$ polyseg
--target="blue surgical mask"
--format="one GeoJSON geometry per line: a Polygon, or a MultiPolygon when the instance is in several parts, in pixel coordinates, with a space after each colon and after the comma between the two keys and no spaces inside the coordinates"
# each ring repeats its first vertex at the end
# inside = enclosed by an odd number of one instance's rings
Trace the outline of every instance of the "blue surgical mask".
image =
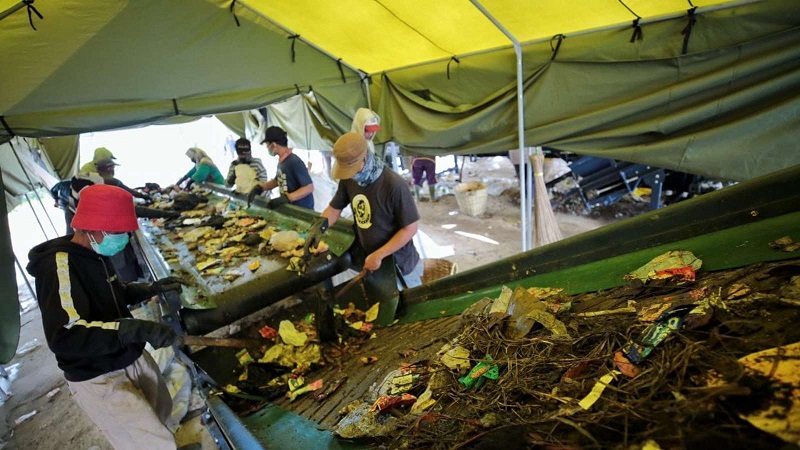
{"type": "Polygon", "coordinates": [[[111,234],[104,232],[103,233],[104,238],[100,244],[96,242],[92,235],[89,235],[90,240],[90,244],[93,250],[99,254],[110,257],[122,251],[129,242],[129,237],[127,233],[111,234]]]}

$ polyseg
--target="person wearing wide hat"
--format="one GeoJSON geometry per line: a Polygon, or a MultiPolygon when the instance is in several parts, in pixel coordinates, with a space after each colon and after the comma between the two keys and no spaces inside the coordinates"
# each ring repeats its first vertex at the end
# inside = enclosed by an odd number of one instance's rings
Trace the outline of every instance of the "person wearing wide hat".
{"type": "Polygon", "coordinates": [[[386,258],[393,255],[399,271],[398,288],[409,288],[421,285],[423,263],[412,242],[418,228],[419,215],[413,197],[404,180],[396,173],[385,166],[382,160],[369,150],[366,139],[358,133],[351,132],[343,135],[334,143],[333,152],[334,162],[331,177],[340,181],[333,198],[318,220],[310,227],[306,245],[310,247],[316,245],[327,228],[337,221],[346,205],[351,205],[359,243],[363,249],[366,256],[363,265],[364,270],[371,272],[379,269],[386,258]]]}

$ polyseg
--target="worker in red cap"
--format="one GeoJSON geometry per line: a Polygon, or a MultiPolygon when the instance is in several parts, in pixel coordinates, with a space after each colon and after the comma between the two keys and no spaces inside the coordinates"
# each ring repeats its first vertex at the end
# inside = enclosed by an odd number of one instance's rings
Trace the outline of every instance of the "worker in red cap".
{"type": "Polygon", "coordinates": [[[132,195],[119,187],[100,184],[84,188],[72,223],[75,233],[39,244],[30,251],[27,270],[34,277],[46,340],[67,380],[71,392],[78,404],[104,433],[115,449],[176,449],[174,436],[164,423],[171,413],[172,403],[167,387],[156,363],[144,348],[146,342],[157,348],[172,346],[179,338],[169,326],[156,322],[133,319],[128,306],[145,300],[164,290],[181,288],[174,278],[166,278],[154,283],[120,283],[108,258],[124,249],[130,236],[138,227],[132,195]]]}

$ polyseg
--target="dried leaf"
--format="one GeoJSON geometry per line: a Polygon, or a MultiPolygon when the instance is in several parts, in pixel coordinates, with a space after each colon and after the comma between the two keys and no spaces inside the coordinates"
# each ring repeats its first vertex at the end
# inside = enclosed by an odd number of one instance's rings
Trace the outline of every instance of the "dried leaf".
{"type": "Polygon", "coordinates": [[[201,262],[197,262],[196,266],[198,270],[202,271],[216,265],[221,263],[223,261],[215,258],[211,258],[201,262]]]}
{"type": "Polygon", "coordinates": [[[542,310],[532,310],[525,316],[536,321],[552,332],[554,336],[570,338],[570,336],[564,323],[557,319],[554,315],[542,310]]]}
{"type": "Polygon", "coordinates": [[[365,316],[366,314],[365,321],[368,322],[372,322],[377,319],[379,311],[380,303],[381,302],[378,302],[374,304],[366,311],[365,316]]]}
{"type": "Polygon", "coordinates": [[[308,337],[306,333],[302,333],[296,330],[295,326],[289,320],[284,320],[280,322],[278,331],[280,336],[284,343],[300,347],[306,344],[308,337]]]}

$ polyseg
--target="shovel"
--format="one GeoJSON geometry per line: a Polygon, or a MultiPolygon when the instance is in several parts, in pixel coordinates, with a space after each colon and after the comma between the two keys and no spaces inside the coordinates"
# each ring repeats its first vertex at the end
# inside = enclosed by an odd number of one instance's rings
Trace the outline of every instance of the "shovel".
{"type": "Polygon", "coordinates": [[[235,348],[258,347],[269,345],[269,341],[256,339],[226,338],[200,336],[182,335],[180,338],[181,343],[185,345],[196,346],[227,347],[235,348]]]}
{"type": "Polygon", "coordinates": [[[336,300],[340,299],[343,295],[362,280],[369,272],[365,268],[361,272],[345,284],[345,286],[335,294],[334,299],[336,300]]]}

